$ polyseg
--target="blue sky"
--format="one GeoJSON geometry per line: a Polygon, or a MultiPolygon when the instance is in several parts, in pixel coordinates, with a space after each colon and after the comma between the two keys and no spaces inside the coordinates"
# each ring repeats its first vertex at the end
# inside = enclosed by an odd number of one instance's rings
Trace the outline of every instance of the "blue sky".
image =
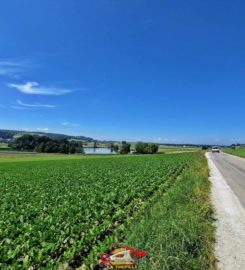
{"type": "Polygon", "coordinates": [[[143,140],[167,143],[195,143],[228,144],[245,141],[245,5],[244,1],[176,0],[166,1],[146,0],[110,0],[92,1],[59,0],[53,1],[9,0],[0,2],[0,128],[35,130],[90,136],[98,139],[133,140],[143,140]]]}

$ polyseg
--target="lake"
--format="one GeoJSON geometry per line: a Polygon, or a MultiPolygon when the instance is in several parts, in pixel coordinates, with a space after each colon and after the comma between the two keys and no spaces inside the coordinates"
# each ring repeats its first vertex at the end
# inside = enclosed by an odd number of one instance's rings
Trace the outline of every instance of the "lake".
{"type": "Polygon", "coordinates": [[[106,148],[88,148],[84,147],[83,149],[84,149],[85,154],[116,154],[116,152],[112,151],[110,150],[112,149],[106,148]]]}

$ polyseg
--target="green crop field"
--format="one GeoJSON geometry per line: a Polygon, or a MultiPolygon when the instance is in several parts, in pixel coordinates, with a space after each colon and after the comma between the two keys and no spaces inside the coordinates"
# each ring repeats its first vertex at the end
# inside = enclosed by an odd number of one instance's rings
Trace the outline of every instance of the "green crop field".
{"type": "Polygon", "coordinates": [[[170,146],[160,145],[158,152],[161,153],[166,153],[183,152],[194,152],[200,150],[200,148],[196,147],[184,147],[174,146],[170,146]]]}
{"type": "Polygon", "coordinates": [[[5,143],[0,143],[0,149],[4,149],[8,148],[8,145],[5,143]]]}
{"type": "Polygon", "coordinates": [[[241,148],[234,149],[230,148],[223,148],[222,151],[226,153],[242,157],[245,157],[245,147],[241,147],[241,148]]]}
{"type": "Polygon", "coordinates": [[[124,225],[130,223],[130,219],[153,201],[154,195],[158,190],[162,190],[172,185],[174,181],[192,159],[193,153],[186,153],[175,155],[121,156],[113,157],[97,157],[33,161],[30,157],[29,161],[14,162],[15,159],[2,159],[6,162],[0,162],[0,173],[1,177],[0,196],[1,209],[0,222],[0,269],[27,269],[32,266],[32,269],[57,269],[66,262],[74,268],[85,263],[92,263],[95,257],[96,252],[115,242],[117,238],[125,234],[124,225]]]}

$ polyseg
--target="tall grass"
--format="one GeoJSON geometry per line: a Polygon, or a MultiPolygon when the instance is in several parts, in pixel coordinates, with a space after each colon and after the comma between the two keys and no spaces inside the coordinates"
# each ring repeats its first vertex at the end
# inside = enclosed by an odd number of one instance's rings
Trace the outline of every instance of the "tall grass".
{"type": "Polygon", "coordinates": [[[214,255],[214,236],[213,213],[210,201],[210,183],[208,179],[208,168],[206,160],[203,154],[199,152],[195,156],[195,160],[191,166],[177,181],[167,194],[160,196],[157,204],[147,211],[142,219],[131,227],[125,242],[133,247],[145,250],[149,252],[148,258],[141,261],[140,265],[140,269],[159,269],[188,270],[195,269],[199,270],[212,269],[216,269],[216,261],[214,255]]]}

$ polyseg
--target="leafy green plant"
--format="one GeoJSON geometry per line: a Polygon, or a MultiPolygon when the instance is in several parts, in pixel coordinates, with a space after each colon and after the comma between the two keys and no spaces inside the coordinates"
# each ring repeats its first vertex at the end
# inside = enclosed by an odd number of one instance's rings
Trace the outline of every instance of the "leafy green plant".
{"type": "Polygon", "coordinates": [[[129,224],[131,219],[149,203],[153,202],[154,195],[161,188],[169,187],[192,159],[193,153],[186,153],[177,155],[123,156],[96,158],[91,158],[12,162],[6,162],[0,163],[0,202],[1,206],[0,219],[0,269],[27,269],[31,267],[35,269],[57,269],[66,262],[74,268],[85,262],[87,257],[93,258],[97,247],[105,246],[112,243],[125,234],[125,224],[129,224]]]}

